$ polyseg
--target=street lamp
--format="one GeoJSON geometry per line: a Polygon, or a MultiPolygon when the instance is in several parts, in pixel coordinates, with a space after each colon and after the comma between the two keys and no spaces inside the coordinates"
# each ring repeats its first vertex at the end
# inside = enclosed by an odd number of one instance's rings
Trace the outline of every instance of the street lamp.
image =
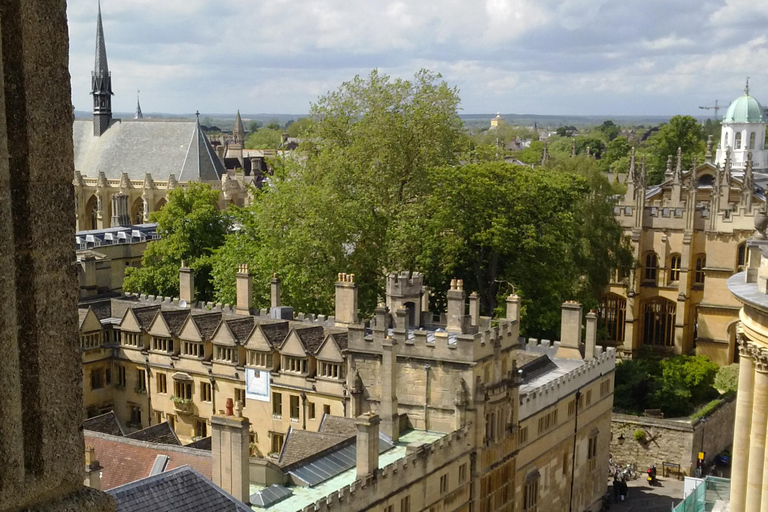
{"type": "Polygon", "coordinates": [[[620,446],[624,444],[625,440],[625,438],[623,435],[623,433],[621,433],[618,438],[618,442],[620,446]]]}

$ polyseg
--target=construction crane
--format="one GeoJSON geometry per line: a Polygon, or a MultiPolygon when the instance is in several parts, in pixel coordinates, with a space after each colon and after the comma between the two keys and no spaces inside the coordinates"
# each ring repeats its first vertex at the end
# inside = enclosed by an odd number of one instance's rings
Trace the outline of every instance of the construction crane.
{"type": "Polygon", "coordinates": [[[720,108],[718,100],[715,100],[714,106],[699,106],[700,109],[709,110],[714,110],[714,119],[716,122],[719,118],[719,112],[720,108]]]}

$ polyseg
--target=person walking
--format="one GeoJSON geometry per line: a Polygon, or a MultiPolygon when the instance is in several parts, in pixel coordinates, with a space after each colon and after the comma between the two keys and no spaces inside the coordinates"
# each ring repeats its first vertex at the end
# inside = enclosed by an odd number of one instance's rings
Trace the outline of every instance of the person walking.
{"type": "Polygon", "coordinates": [[[613,477],[613,494],[614,502],[617,503],[619,502],[620,490],[621,485],[620,478],[618,474],[618,471],[615,471],[613,477]]]}
{"type": "Polygon", "coordinates": [[[626,481],[623,477],[620,483],[620,495],[622,503],[626,499],[628,491],[628,486],[626,481]]]}

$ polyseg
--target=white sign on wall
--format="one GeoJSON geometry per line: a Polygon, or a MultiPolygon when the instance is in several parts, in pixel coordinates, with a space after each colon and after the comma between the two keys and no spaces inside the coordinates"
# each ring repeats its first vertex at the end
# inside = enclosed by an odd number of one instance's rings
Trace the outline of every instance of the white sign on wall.
{"type": "Polygon", "coordinates": [[[268,402],[270,401],[270,371],[261,371],[250,368],[246,368],[246,398],[256,400],[268,402]]]}

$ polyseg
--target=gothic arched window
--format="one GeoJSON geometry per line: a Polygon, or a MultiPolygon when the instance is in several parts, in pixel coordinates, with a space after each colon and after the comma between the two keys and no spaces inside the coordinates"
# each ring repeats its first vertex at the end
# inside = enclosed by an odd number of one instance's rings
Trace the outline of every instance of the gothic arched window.
{"type": "Polygon", "coordinates": [[[644,304],[643,311],[643,345],[666,346],[674,346],[674,341],[675,320],[676,312],[676,304],[672,301],[660,297],[656,297],[649,300],[644,304]]]}
{"type": "Polygon", "coordinates": [[[735,139],[734,143],[735,149],[741,149],[742,136],[741,132],[737,132],[735,135],[735,139]]]}
{"type": "Polygon", "coordinates": [[[742,242],[742,243],[738,245],[737,252],[737,272],[743,271],[746,265],[747,254],[746,247],[746,242],[742,242]]]}
{"type": "Polygon", "coordinates": [[[699,255],[696,260],[695,283],[698,284],[704,284],[705,279],[705,275],[704,268],[706,265],[706,255],[699,255]]]}
{"type": "Polygon", "coordinates": [[[749,149],[752,150],[756,149],[755,148],[756,134],[757,133],[753,132],[751,133],[750,134],[749,145],[749,149]]]}
{"type": "Polygon", "coordinates": [[[600,324],[607,330],[606,340],[615,342],[619,344],[623,343],[625,336],[626,299],[616,294],[608,294],[603,301],[600,311],[600,324]]]}
{"type": "Polygon", "coordinates": [[[679,281],[680,272],[681,264],[681,254],[672,254],[670,257],[670,264],[669,283],[679,281]]]}
{"type": "Polygon", "coordinates": [[[658,256],[653,252],[647,252],[645,258],[644,281],[648,283],[656,284],[658,268],[658,256]]]}

